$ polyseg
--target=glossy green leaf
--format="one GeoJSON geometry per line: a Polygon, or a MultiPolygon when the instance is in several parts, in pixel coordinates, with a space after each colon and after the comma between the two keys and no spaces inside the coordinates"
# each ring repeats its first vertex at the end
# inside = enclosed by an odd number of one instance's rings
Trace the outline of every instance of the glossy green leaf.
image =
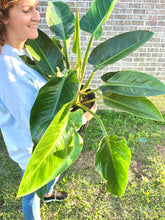
{"type": "Polygon", "coordinates": [[[75,128],[77,128],[77,123],[75,126],[74,121],[81,121],[78,125],[82,125],[82,119],[83,113],[82,109],[77,112],[70,112],[71,107],[70,103],[66,103],[62,108],[57,114],[44,134],[39,143],[34,151],[28,164],[25,173],[21,182],[17,197],[22,196],[34,192],[52,180],[65,170],[69,166],[71,165],[81,152],[83,143],[81,136],[78,133],[75,128]]]}
{"type": "Polygon", "coordinates": [[[109,72],[102,75],[101,78],[104,82],[106,82],[119,72],[119,71],[115,72],[109,72]]]}
{"type": "Polygon", "coordinates": [[[75,52],[76,56],[76,69],[79,76],[80,79],[81,69],[81,63],[82,65],[81,56],[81,51],[80,36],[80,31],[79,16],[79,12],[77,7],[76,17],[75,24],[74,38],[73,42],[73,46],[72,50],[74,54],[75,52]]]}
{"type": "Polygon", "coordinates": [[[163,121],[163,118],[161,114],[154,104],[146,98],[144,97],[131,97],[117,94],[113,93],[104,93],[103,91],[103,98],[104,104],[114,109],[120,110],[143,118],[161,121],[163,121]]]}
{"type": "Polygon", "coordinates": [[[101,91],[105,93],[111,93],[111,92],[127,96],[143,97],[150,96],[162,95],[165,94],[165,84],[163,84],[160,80],[153,76],[145,73],[133,71],[121,71],[117,73],[115,73],[117,74],[111,73],[115,75],[109,79],[105,82],[107,83],[100,87],[101,91]]]}
{"type": "Polygon", "coordinates": [[[31,111],[30,122],[31,133],[33,142],[37,144],[47,128],[54,117],[57,113],[63,106],[65,104],[73,100],[75,97],[77,93],[79,85],[78,82],[77,76],[77,72],[73,70],[73,71],[70,72],[69,76],[65,77],[56,77],[52,79],[46,84],[41,88],[36,99],[31,111]]]}
{"type": "Polygon", "coordinates": [[[99,40],[102,34],[102,26],[106,21],[109,17],[117,1],[118,0],[106,0],[102,1],[98,0],[94,0],[90,8],[86,14],[84,15],[83,16],[80,21],[80,28],[85,31],[92,34],[96,38],[94,39],[99,40]]]}
{"type": "Polygon", "coordinates": [[[137,31],[127,32],[116,36],[105,41],[94,48],[89,57],[88,62],[94,66],[95,70],[104,69],[107,65],[112,64],[123,58],[127,56],[137,49],[153,37],[153,32],[143,30],[139,30],[137,31]]]}
{"type": "Polygon", "coordinates": [[[39,70],[39,72],[43,73],[43,75],[52,76],[54,76],[57,71],[57,66],[62,72],[64,68],[63,60],[63,56],[60,50],[59,49],[51,39],[45,33],[40,30],[38,30],[39,34],[38,38],[34,40],[27,40],[26,45],[26,46],[39,70]]]}
{"type": "MultiPolygon", "coordinates": [[[[75,126],[73,127],[77,130],[75,131],[78,131],[82,125],[82,111],[80,110],[76,110],[78,111],[74,112],[74,114],[70,114],[69,116],[69,120],[70,120],[72,121],[71,126],[75,126]]],[[[47,190],[48,184],[47,184],[43,186],[36,191],[36,192],[40,199],[41,198],[43,201],[44,197],[44,196],[47,190]]]]}
{"type": "Polygon", "coordinates": [[[58,47],[60,50],[61,52],[62,50],[62,45],[59,39],[58,41],[54,36],[52,39],[52,40],[58,47]]]}
{"type": "Polygon", "coordinates": [[[73,42],[73,46],[72,50],[74,54],[75,52],[76,56],[76,69],[78,73],[79,77],[81,73],[81,50],[80,37],[80,33],[79,18],[79,12],[77,7],[76,17],[75,24],[74,38],[73,42]]]}
{"type": "Polygon", "coordinates": [[[36,191],[36,193],[40,199],[41,198],[43,201],[45,193],[47,192],[48,184],[46,184],[40,188],[36,191]]]}
{"type": "Polygon", "coordinates": [[[79,12],[77,7],[76,12],[75,27],[74,34],[73,45],[72,52],[76,54],[78,49],[79,51],[80,49],[80,33],[79,18],[79,12]]]}
{"type": "MultiPolygon", "coordinates": [[[[62,44],[61,44],[60,40],[58,40],[54,37],[53,36],[52,40],[58,47],[62,53],[64,57],[65,57],[65,56],[62,44]]],[[[66,49],[68,50],[69,47],[71,42],[71,38],[68,38],[66,41],[66,49]]],[[[64,58],[64,60],[65,60],[65,59],[64,58]]]]}
{"type": "Polygon", "coordinates": [[[124,194],[128,178],[128,176],[127,175],[131,157],[131,154],[129,149],[126,144],[126,142],[124,138],[120,138],[114,135],[110,135],[112,136],[105,136],[100,142],[98,151],[96,153],[95,162],[95,166],[97,170],[103,178],[107,181],[106,188],[109,192],[116,195],[121,196],[124,194]]]}
{"type": "Polygon", "coordinates": [[[49,79],[48,75],[44,73],[41,69],[39,65],[36,65],[34,61],[29,57],[25,55],[20,55],[22,56],[19,56],[25,64],[34,69],[38,72],[42,74],[46,79],[49,79]]]}
{"type": "Polygon", "coordinates": [[[69,38],[70,38],[74,31],[75,22],[74,17],[74,15],[69,7],[66,3],[57,1],[58,2],[48,2],[48,6],[47,8],[46,15],[47,23],[50,29],[55,35],[56,39],[65,41],[69,38]]]}

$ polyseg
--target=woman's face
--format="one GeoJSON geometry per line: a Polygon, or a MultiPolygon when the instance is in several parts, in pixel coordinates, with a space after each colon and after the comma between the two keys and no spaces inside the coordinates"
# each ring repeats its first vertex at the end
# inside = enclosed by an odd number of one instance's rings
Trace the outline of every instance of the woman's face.
{"type": "Polygon", "coordinates": [[[40,16],[38,10],[38,5],[39,1],[37,0],[20,0],[16,3],[15,3],[13,7],[9,9],[9,17],[4,22],[6,29],[6,41],[5,43],[9,45],[18,49],[22,49],[24,48],[24,44],[27,39],[34,39],[38,37],[38,31],[37,31],[39,20],[40,22],[40,16]]]}

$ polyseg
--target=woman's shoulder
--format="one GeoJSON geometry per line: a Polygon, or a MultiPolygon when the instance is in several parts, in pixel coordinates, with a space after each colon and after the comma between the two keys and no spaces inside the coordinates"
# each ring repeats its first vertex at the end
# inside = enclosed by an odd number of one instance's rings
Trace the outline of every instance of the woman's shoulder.
{"type": "Polygon", "coordinates": [[[1,69],[0,73],[0,77],[3,77],[6,73],[7,75],[8,71],[12,69],[11,61],[11,57],[7,54],[1,53],[0,56],[0,65],[1,69]]]}
{"type": "Polygon", "coordinates": [[[20,59],[20,55],[23,55],[24,51],[20,51],[7,45],[3,49],[2,47],[2,52],[0,55],[0,67],[2,67],[0,71],[0,90],[5,87],[11,83],[21,81],[25,83],[30,83],[36,84],[37,88],[39,83],[39,87],[47,82],[46,81],[42,75],[40,74],[35,70],[31,68],[23,62],[21,58],[20,59]]]}
{"type": "Polygon", "coordinates": [[[4,68],[2,67],[6,68],[10,67],[11,59],[13,55],[12,52],[13,51],[9,49],[11,48],[9,47],[5,45],[5,47],[4,45],[1,49],[0,60],[0,64],[4,65],[1,67],[4,68]]]}
{"type": "Polygon", "coordinates": [[[6,53],[8,52],[2,50],[1,54],[0,55],[0,68],[1,66],[0,75],[0,89],[4,88],[7,85],[11,82],[13,82],[17,76],[15,69],[15,65],[17,65],[17,61],[10,53],[6,53]]]}

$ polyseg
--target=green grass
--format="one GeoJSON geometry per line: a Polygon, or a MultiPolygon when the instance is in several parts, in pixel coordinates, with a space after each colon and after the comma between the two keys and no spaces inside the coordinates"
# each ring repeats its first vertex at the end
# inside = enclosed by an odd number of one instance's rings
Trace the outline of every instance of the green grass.
{"type": "MultiPolygon", "coordinates": [[[[98,146],[99,141],[102,137],[102,133],[97,122],[93,118],[88,127],[82,135],[85,141],[83,151],[74,164],[67,169],[61,176],[60,180],[55,188],[59,190],[63,190],[69,192],[69,197],[65,202],[59,203],[54,203],[46,204],[41,201],[41,215],[43,220],[51,220],[55,219],[64,220],[71,219],[75,220],[82,219],[129,219],[144,219],[148,220],[165,219],[165,210],[164,212],[165,203],[165,123],[146,120],[134,117],[124,113],[107,111],[100,111],[99,114],[101,116],[109,134],[114,134],[126,138],[128,146],[131,150],[132,154],[131,164],[129,170],[129,177],[127,187],[123,197],[117,197],[106,192],[104,181],[95,170],[94,165],[94,156],[98,146]]],[[[0,138],[0,214],[0,219],[10,220],[16,219],[20,220],[23,219],[21,208],[21,198],[15,200],[20,180],[21,174],[18,166],[10,159],[6,151],[2,138],[0,138]]]]}

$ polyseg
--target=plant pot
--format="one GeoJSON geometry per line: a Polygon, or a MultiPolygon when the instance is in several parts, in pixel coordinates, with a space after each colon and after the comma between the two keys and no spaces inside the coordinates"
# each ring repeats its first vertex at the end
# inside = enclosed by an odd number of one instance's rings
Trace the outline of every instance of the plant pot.
{"type": "MultiPolygon", "coordinates": [[[[82,103],[85,102],[89,100],[95,99],[95,94],[93,93],[91,93],[86,95],[82,98],[83,99],[79,101],[82,103]]],[[[93,107],[95,106],[95,102],[92,102],[84,105],[90,109],[90,110],[95,112],[97,110],[93,107]]],[[[88,121],[83,125],[82,125],[78,132],[82,132],[88,127],[89,123],[89,121],[88,121]]],[[[75,111],[80,108],[76,106],[71,110],[73,111],[75,111]]],[[[90,91],[92,89],[88,89],[86,92],[90,91]]],[[[87,112],[83,109],[81,109],[85,112],[83,113],[87,112]]]]}

